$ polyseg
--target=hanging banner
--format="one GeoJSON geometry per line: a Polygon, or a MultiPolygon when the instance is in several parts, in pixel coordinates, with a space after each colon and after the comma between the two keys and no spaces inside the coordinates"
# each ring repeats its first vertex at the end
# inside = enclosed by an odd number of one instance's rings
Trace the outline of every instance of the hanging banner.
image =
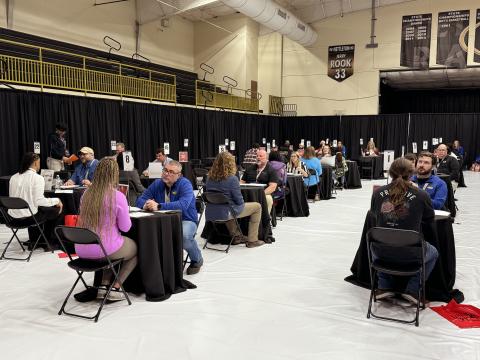
{"type": "Polygon", "coordinates": [[[460,11],[441,12],[438,16],[437,52],[436,63],[442,65],[449,67],[464,68],[467,66],[468,34],[470,10],[462,10],[460,11]]]}
{"type": "Polygon", "coordinates": [[[355,45],[343,45],[329,46],[328,53],[328,76],[336,81],[341,82],[349,77],[353,75],[354,55],[355,45]]]}
{"type": "Polygon", "coordinates": [[[476,18],[475,35],[475,39],[474,58],[474,62],[480,63],[480,9],[477,9],[476,18]]]}
{"type": "Polygon", "coordinates": [[[418,15],[410,15],[402,17],[401,53],[400,64],[402,66],[413,68],[429,68],[429,60],[431,36],[431,32],[432,14],[420,14],[418,15]]]}

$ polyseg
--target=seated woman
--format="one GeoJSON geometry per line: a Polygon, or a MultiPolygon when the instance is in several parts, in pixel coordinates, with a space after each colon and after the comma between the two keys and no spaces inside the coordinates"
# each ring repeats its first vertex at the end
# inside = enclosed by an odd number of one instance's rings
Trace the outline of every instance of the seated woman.
{"type": "MultiPolygon", "coordinates": [[[[258,234],[262,211],[261,205],[256,202],[249,202],[245,203],[241,194],[239,180],[235,175],[237,170],[234,156],[227,152],[223,152],[218,154],[208,174],[208,179],[205,186],[206,192],[219,192],[224,194],[230,201],[236,217],[240,218],[249,216],[248,238],[245,238],[238,229],[233,219],[226,223],[228,229],[230,233],[234,238],[232,244],[246,243],[246,247],[256,247],[266,244],[258,238],[258,234]]],[[[207,204],[206,211],[206,220],[208,221],[229,219],[229,208],[225,205],[207,204]]]]}
{"type": "Polygon", "coordinates": [[[379,155],[379,151],[375,144],[373,140],[369,140],[365,149],[363,152],[363,156],[369,156],[374,157],[379,155]]]}
{"type": "Polygon", "coordinates": [[[335,178],[336,183],[335,185],[340,188],[344,188],[345,186],[345,175],[348,170],[348,166],[345,159],[340,151],[336,153],[335,160],[335,165],[333,173],[335,178]]]}
{"type": "Polygon", "coordinates": [[[322,149],[321,155],[320,156],[321,158],[326,157],[330,157],[332,156],[331,149],[329,145],[325,145],[322,149]]]}
{"type": "Polygon", "coordinates": [[[317,194],[317,185],[321,180],[320,176],[322,175],[322,167],[319,159],[315,157],[315,149],[310,146],[305,151],[304,156],[300,159],[306,164],[308,171],[312,170],[313,174],[310,175],[306,178],[304,178],[304,183],[308,189],[308,195],[310,198],[314,198],[316,194],[319,198],[319,194],[317,194]]]}
{"type": "Polygon", "coordinates": [[[299,174],[303,176],[304,177],[308,177],[308,170],[305,163],[304,162],[300,160],[300,155],[296,152],[295,152],[291,154],[289,162],[287,164],[287,168],[286,166],[287,173],[295,174],[299,174]]]}
{"type": "MultiPolygon", "coordinates": [[[[109,158],[104,158],[100,162],[95,172],[91,186],[85,192],[82,197],[80,207],[79,226],[86,228],[98,234],[109,259],[114,260],[122,257],[124,261],[121,267],[117,281],[113,285],[114,289],[118,289],[135,267],[137,263],[137,245],[132,239],[121,235],[121,231],[126,232],[132,227],[127,200],[124,194],[117,190],[119,182],[119,168],[115,159],[109,158]]],[[[104,259],[104,254],[99,245],[75,245],[76,254],[81,258],[92,259],[104,259]]],[[[109,270],[103,273],[102,285],[110,285],[113,273],[109,270]]],[[[123,300],[123,294],[119,292],[111,292],[107,300],[114,301],[123,300]]],[[[98,297],[104,297],[105,290],[99,290],[98,297]]]]}

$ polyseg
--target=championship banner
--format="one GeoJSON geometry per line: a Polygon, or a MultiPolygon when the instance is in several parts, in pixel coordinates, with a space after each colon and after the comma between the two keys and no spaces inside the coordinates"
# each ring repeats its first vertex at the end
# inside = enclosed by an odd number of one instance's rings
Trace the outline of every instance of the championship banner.
{"type": "Polygon", "coordinates": [[[400,65],[403,66],[413,68],[428,68],[429,66],[430,45],[431,39],[431,32],[432,14],[420,14],[418,15],[410,15],[402,17],[401,53],[400,65]]]}
{"type": "Polygon", "coordinates": [[[480,9],[477,9],[476,17],[475,36],[475,40],[474,57],[474,61],[480,63],[480,9]]]}
{"type": "Polygon", "coordinates": [[[338,45],[334,46],[329,46],[328,53],[328,76],[336,81],[341,82],[349,77],[353,75],[354,55],[355,45],[338,45]]]}
{"type": "Polygon", "coordinates": [[[441,12],[438,16],[437,52],[436,64],[443,65],[448,67],[465,68],[467,64],[468,37],[470,10],[464,10],[460,11],[441,12]]]}

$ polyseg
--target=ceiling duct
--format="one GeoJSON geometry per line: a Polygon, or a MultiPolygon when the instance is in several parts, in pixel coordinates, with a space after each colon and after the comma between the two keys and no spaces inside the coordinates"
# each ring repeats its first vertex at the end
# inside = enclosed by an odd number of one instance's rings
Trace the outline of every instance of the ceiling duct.
{"type": "Polygon", "coordinates": [[[289,11],[277,4],[272,0],[222,0],[222,2],[268,28],[278,32],[292,40],[297,42],[304,46],[310,46],[314,44],[318,36],[315,30],[310,26],[303,22],[289,11]]]}

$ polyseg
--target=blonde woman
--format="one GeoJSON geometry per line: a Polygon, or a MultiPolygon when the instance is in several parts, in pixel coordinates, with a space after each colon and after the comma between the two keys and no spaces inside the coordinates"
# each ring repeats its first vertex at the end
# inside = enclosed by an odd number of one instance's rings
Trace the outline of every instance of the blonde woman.
{"type": "Polygon", "coordinates": [[[308,170],[304,162],[300,160],[300,158],[299,153],[295,152],[291,154],[290,160],[287,165],[287,173],[300,174],[304,177],[308,177],[308,170]]]}
{"type": "MultiPolygon", "coordinates": [[[[131,239],[121,235],[121,231],[126,232],[132,227],[127,200],[124,194],[116,189],[119,182],[119,169],[116,160],[111,158],[103,158],[96,169],[91,186],[85,192],[81,199],[79,225],[98,234],[109,259],[124,259],[117,281],[112,285],[115,289],[119,288],[137,264],[137,244],[131,239]]],[[[75,245],[76,254],[81,258],[92,259],[104,259],[104,254],[99,245],[75,245]]],[[[111,271],[104,271],[102,285],[109,285],[113,275],[111,271]]],[[[123,300],[123,294],[119,292],[111,292],[107,300],[114,301],[123,300]]],[[[104,290],[99,290],[98,296],[104,296],[104,290]]]]}
{"type": "Polygon", "coordinates": [[[379,155],[379,151],[375,144],[373,140],[369,140],[366,147],[364,152],[364,156],[377,156],[379,155]]]}
{"type": "MultiPolygon", "coordinates": [[[[208,179],[206,183],[206,191],[223,193],[229,200],[237,218],[240,218],[249,216],[248,235],[246,239],[239,231],[234,221],[230,221],[226,223],[228,229],[230,233],[234,238],[232,244],[246,243],[246,247],[256,247],[266,244],[258,238],[258,234],[262,211],[260,204],[256,202],[244,202],[240,189],[239,180],[235,175],[237,170],[234,157],[229,152],[223,152],[218,154],[208,174],[208,179]]],[[[206,211],[206,220],[208,221],[229,219],[229,206],[223,205],[207,204],[206,211]]]]}

